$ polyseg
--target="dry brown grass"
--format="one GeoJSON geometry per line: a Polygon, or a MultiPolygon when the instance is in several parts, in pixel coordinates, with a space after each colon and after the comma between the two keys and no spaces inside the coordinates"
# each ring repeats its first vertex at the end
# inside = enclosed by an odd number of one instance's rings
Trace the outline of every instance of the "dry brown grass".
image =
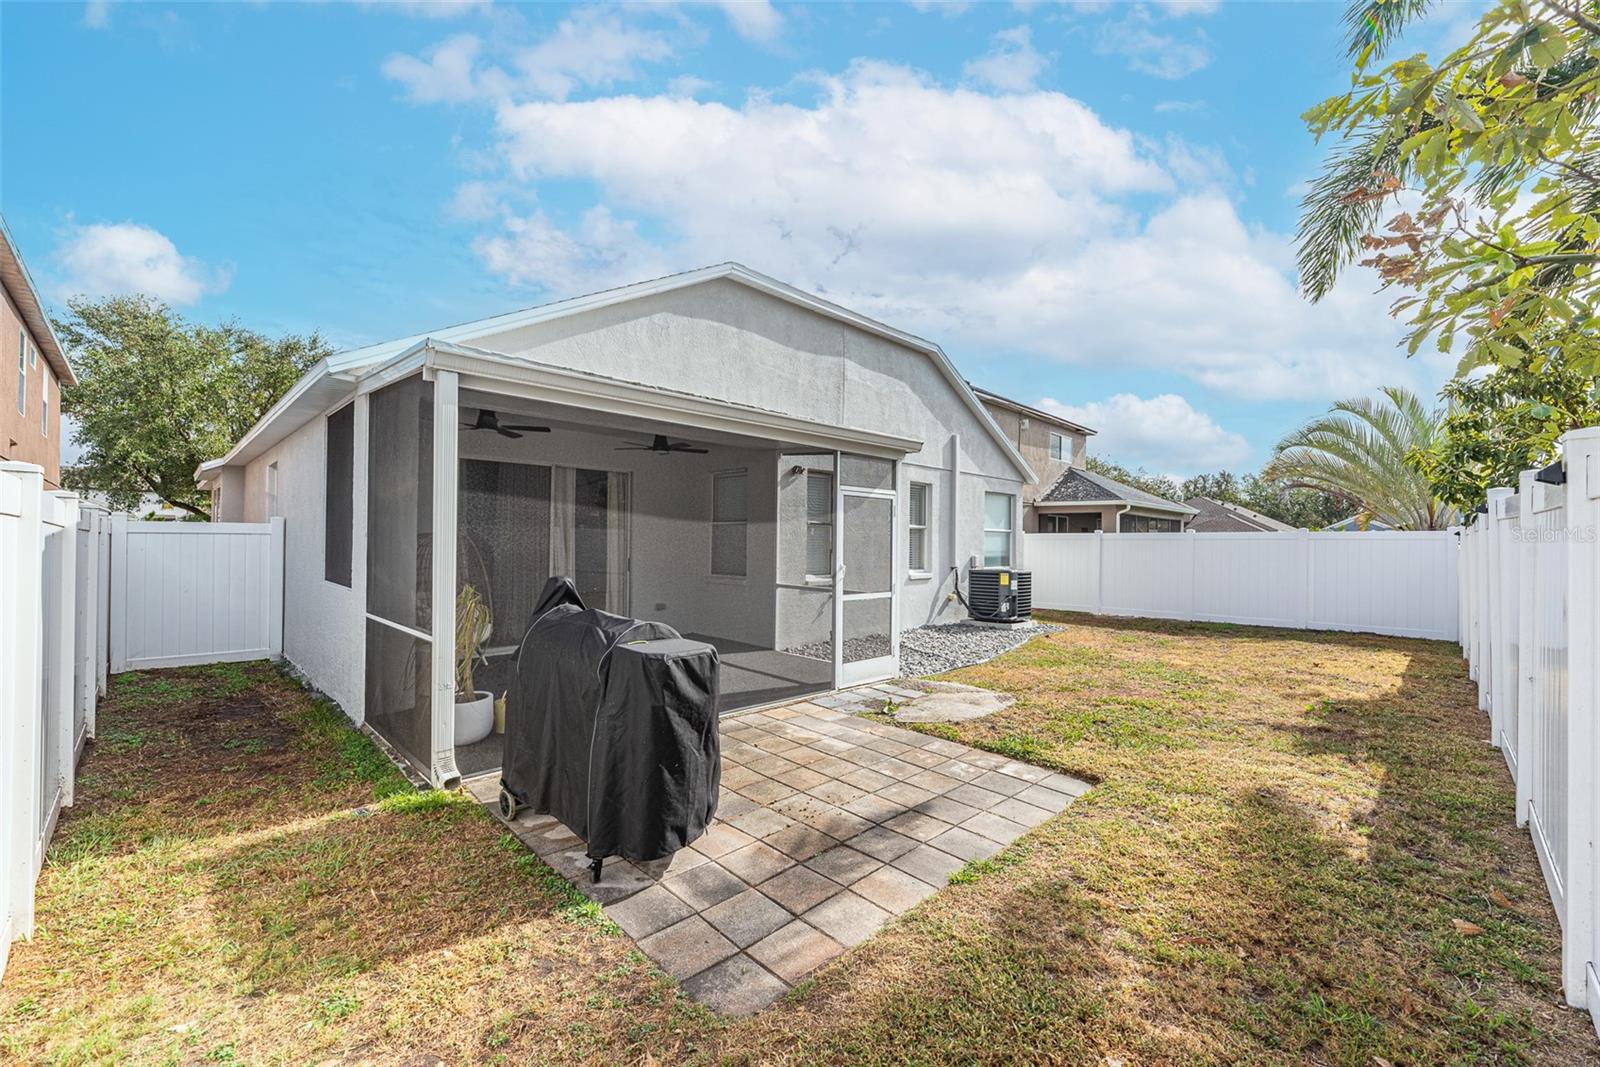
{"type": "Polygon", "coordinates": [[[1557,931],[1526,835],[1511,825],[1511,787],[1453,647],[1420,641],[1077,618],[1067,630],[955,678],[1017,693],[1015,707],[949,734],[1099,782],[1068,810],[821,973],[787,1001],[751,1020],[724,1024],[688,1002],[614,930],[468,802],[406,795],[365,743],[264,666],[121,678],[77,808],[65,820],[42,884],[39,938],[17,950],[0,995],[0,1050],[27,1061],[395,1062],[425,1052],[452,1062],[748,1062],[1339,1063],[1582,1063],[1598,1059],[1587,1016],[1559,1007],[1557,931]],[[1455,934],[1454,917],[1486,928],[1477,938],[1455,934]]]}

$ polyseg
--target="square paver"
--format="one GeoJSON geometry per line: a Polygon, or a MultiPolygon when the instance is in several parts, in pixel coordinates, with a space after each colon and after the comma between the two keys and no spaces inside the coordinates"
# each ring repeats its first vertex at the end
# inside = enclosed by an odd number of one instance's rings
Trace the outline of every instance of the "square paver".
{"type": "Polygon", "coordinates": [[[929,791],[902,781],[898,782],[879,791],[878,795],[890,800],[904,804],[908,809],[932,798],[935,794],[929,791]]]}
{"type": "Polygon", "coordinates": [[[1000,852],[1004,845],[986,836],[958,826],[931,840],[930,845],[967,861],[987,859],[1000,852]]]}
{"type": "Polygon", "coordinates": [[[605,908],[606,914],[632,938],[640,940],[681,921],[694,913],[691,906],[662,886],[656,884],[605,908]]]}
{"type": "Polygon", "coordinates": [[[951,828],[951,824],[927,814],[916,811],[910,811],[884,822],[884,827],[921,842],[926,842],[951,828]]]}
{"type": "Polygon", "coordinates": [[[797,790],[807,790],[824,783],[829,780],[827,776],[809,767],[797,765],[788,770],[776,772],[772,777],[797,790]]]}
{"type": "Polygon", "coordinates": [[[1037,826],[1048,820],[1053,814],[1049,811],[1024,802],[1020,796],[1009,798],[990,809],[991,813],[1030,828],[1037,826]]]}
{"type": "Polygon", "coordinates": [[[961,823],[961,828],[977,833],[1002,845],[1008,845],[1026,833],[1027,827],[1007,819],[991,811],[981,813],[961,823]]]}
{"type": "Polygon", "coordinates": [[[991,771],[974,780],[971,784],[984,789],[1007,796],[1015,795],[1028,788],[1030,784],[1023,779],[996,771],[991,771]]]}
{"type": "Polygon", "coordinates": [[[835,845],[837,841],[833,838],[808,826],[796,824],[769,836],[763,842],[796,860],[802,862],[835,845]]]}
{"type": "Polygon", "coordinates": [[[865,795],[867,790],[851,785],[841,780],[833,779],[825,779],[822,783],[807,790],[809,794],[833,805],[842,807],[852,801],[865,795]]]}
{"type": "Polygon", "coordinates": [[[1006,795],[983,788],[973,783],[969,783],[950,790],[944,795],[957,802],[965,804],[980,810],[986,810],[1006,799],[1006,795]]]}
{"type": "Polygon", "coordinates": [[[681,981],[723,960],[737,951],[734,945],[699,915],[694,915],[639,942],[639,947],[668,973],[681,981]]]}
{"type": "Polygon", "coordinates": [[[806,921],[845,946],[854,946],[868,939],[892,917],[891,913],[863,897],[846,890],[815,906],[802,916],[806,921]]]}
{"type": "Polygon", "coordinates": [[[984,774],[985,770],[961,759],[957,758],[948,760],[932,768],[939,773],[965,782],[969,782],[984,774]]]}
{"type": "Polygon", "coordinates": [[[843,885],[848,885],[873,871],[881,865],[881,860],[844,845],[840,845],[819,854],[806,863],[807,867],[843,885]]]}
{"type": "Polygon", "coordinates": [[[692,998],[706,1004],[715,1011],[734,1016],[747,1016],[765,1008],[787,991],[788,985],[744,953],[739,953],[703,971],[683,984],[684,991],[692,998]]]}
{"type": "Polygon", "coordinates": [[[763,964],[785,981],[796,982],[844,951],[845,946],[803,921],[795,920],[749,949],[749,955],[763,964]]]}
{"type": "Polygon", "coordinates": [[[763,806],[754,809],[731,820],[731,825],[754,838],[763,838],[793,824],[792,820],[778,812],[763,806]]]}
{"type": "Polygon", "coordinates": [[[962,784],[961,780],[943,774],[933,770],[926,770],[921,773],[913,776],[906,780],[908,784],[926,789],[935,794],[941,794],[962,784]]]}
{"type": "Polygon", "coordinates": [[[737,946],[744,948],[764,938],[790,921],[793,917],[785,908],[755,889],[749,889],[708,909],[703,913],[706,920],[737,946]]]}
{"type": "Polygon", "coordinates": [[[883,866],[854,883],[851,887],[851,891],[895,915],[902,914],[937,891],[935,887],[893,866],[883,866]]]}
{"type": "Polygon", "coordinates": [[[767,777],[762,778],[739,788],[739,793],[750,800],[762,805],[768,805],[794,794],[796,790],[792,787],[767,777]]]}
{"type": "Polygon", "coordinates": [[[744,890],[746,886],[743,881],[713,861],[690,869],[682,874],[669,876],[661,883],[698,912],[703,911],[744,890]]]}
{"type": "Polygon", "coordinates": [[[725,868],[749,884],[756,885],[782,872],[795,864],[795,860],[764,842],[756,842],[720,858],[718,862],[725,868]]]}
{"type": "Polygon", "coordinates": [[[796,866],[763,883],[757,888],[793,914],[800,914],[842,891],[842,887],[834,881],[803,866],[796,866]]]}
{"type": "Polygon", "coordinates": [[[1017,799],[1055,813],[1062,811],[1074,799],[1071,795],[1051,789],[1041,784],[1031,786],[1015,795],[1017,799]]]}
{"type": "Polygon", "coordinates": [[[915,810],[922,814],[931,816],[953,825],[958,824],[978,814],[980,810],[945,796],[939,796],[919,804],[915,810]]]}
{"type": "Polygon", "coordinates": [[[965,866],[966,861],[931,845],[921,845],[891,861],[892,865],[923,881],[941,887],[948,883],[949,876],[965,866]]]}
{"type": "Polygon", "coordinates": [[[751,843],[755,839],[726,823],[719,821],[713,823],[702,836],[694,841],[690,847],[713,859],[751,843]]]}
{"type": "Polygon", "coordinates": [[[895,780],[880,772],[866,767],[852,766],[849,770],[837,775],[839,780],[868,792],[875,792],[892,784],[895,780]]]}
{"type": "Polygon", "coordinates": [[[896,801],[874,794],[867,794],[842,806],[844,810],[873,822],[883,822],[908,810],[906,806],[896,801]]]}
{"type": "Polygon", "coordinates": [[[890,861],[916,848],[918,843],[914,840],[885,827],[875,827],[851,839],[851,847],[885,862],[890,861]]]}

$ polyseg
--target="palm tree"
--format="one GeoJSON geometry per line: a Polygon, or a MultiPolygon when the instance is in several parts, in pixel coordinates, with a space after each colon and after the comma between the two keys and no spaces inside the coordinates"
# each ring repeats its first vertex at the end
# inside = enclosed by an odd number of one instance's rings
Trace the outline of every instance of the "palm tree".
{"type": "Polygon", "coordinates": [[[1444,411],[1428,408],[1416,394],[1399,387],[1381,389],[1382,399],[1359,398],[1340,401],[1328,412],[1281,439],[1264,474],[1293,488],[1312,488],[1341,497],[1367,519],[1376,518],[1397,529],[1440,530],[1456,521],[1456,512],[1433,495],[1427,479],[1408,457],[1432,448],[1440,437],[1444,411]]]}

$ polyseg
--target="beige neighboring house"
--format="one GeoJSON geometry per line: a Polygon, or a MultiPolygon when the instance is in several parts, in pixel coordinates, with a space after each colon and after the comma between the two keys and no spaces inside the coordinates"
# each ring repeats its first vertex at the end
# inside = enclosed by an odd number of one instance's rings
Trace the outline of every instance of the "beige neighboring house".
{"type": "Polygon", "coordinates": [[[0,460],[37,464],[43,468],[46,489],[60,489],[60,385],[76,385],[76,379],[39,299],[38,293],[10,233],[0,217],[0,334],[0,420],[0,460]]]}
{"type": "Polygon", "coordinates": [[[1181,532],[1196,510],[1087,470],[1086,441],[1096,431],[1049,412],[974,386],[973,390],[998,426],[1036,472],[1038,479],[1024,488],[1024,529],[1031,533],[1070,533],[1104,531],[1110,533],[1181,532]]]}

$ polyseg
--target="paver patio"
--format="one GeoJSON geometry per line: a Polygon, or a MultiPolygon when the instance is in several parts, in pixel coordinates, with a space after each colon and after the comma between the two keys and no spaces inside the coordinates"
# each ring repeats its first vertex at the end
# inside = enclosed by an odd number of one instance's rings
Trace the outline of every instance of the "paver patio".
{"type": "MultiPolygon", "coordinates": [[[[551,816],[524,813],[509,825],[519,839],[592,899],[693,997],[724,1013],[747,1014],[765,1007],[805,976],[932,894],[969,861],[988,858],[1065,807],[1090,787],[1076,779],[973,748],[855,716],[905,692],[887,684],[724,719],[722,726],[722,780],[717,819],[701,838],[668,860],[641,865],[611,858],[598,885],[590,880],[584,842],[551,816]]],[[[498,775],[471,780],[467,788],[497,816],[498,775]]]]}

